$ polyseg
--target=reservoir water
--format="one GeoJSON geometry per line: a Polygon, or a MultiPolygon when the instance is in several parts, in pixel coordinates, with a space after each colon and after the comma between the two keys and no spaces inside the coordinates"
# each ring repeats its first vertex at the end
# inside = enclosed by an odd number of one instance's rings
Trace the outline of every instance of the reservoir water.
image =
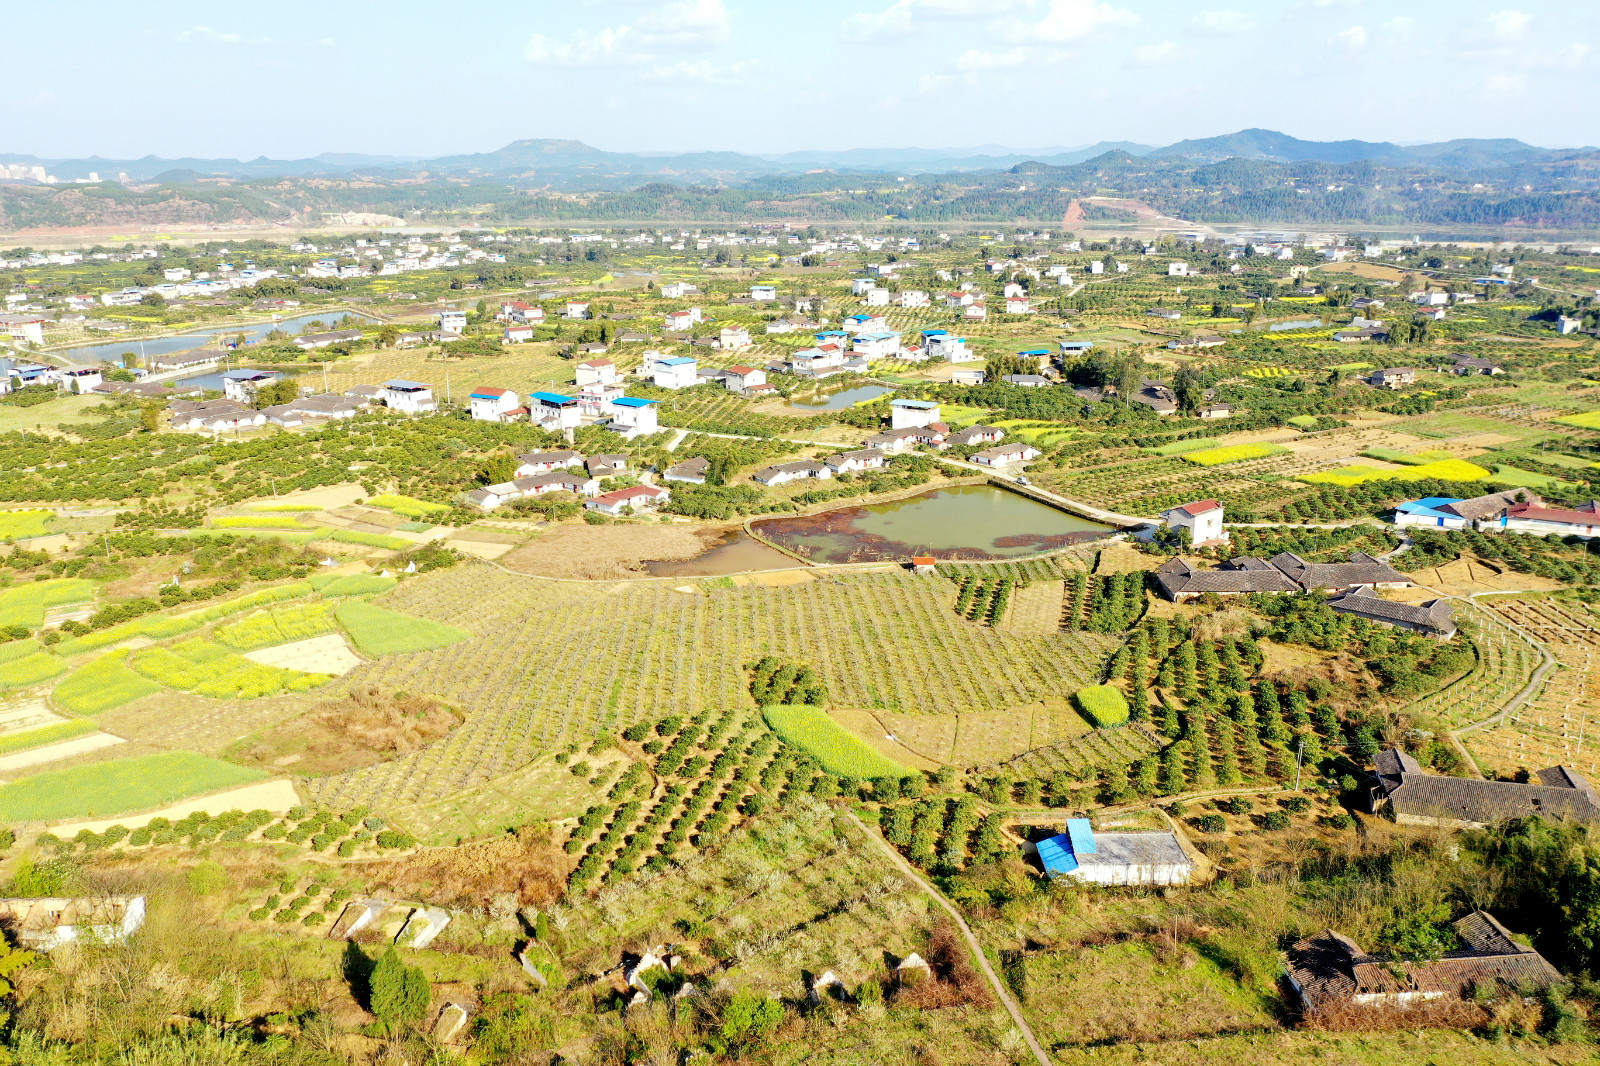
{"type": "Polygon", "coordinates": [[[846,409],[858,403],[876,399],[893,391],[891,388],[880,386],[861,386],[802,400],[792,400],[788,406],[792,410],[804,413],[813,413],[846,409]]]}
{"type": "Polygon", "coordinates": [[[990,485],[953,487],[890,503],[842,508],[807,517],[771,519],[752,526],[762,536],[815,562],[832,563],[902,560],[925,551],[942,560],[1006,559],[1034,554],[1082,541],[1096,539],[1112,531],[1112,527],[1072,515],[1021,495],[990,485]]]}
{"type": "Polygon", "coordinates": [[[298,334],[311,322],[320,320],[331,329],[347,314],[364,321],[376,321],[368,316],[341,310],[327,310],[317,313],[308,313],[276,321],[247,325],[219,326],[180,335],[149,339],[127,338],[51,352],[74,363],[119,362],[126,352],[161,355],[203,347],[219,336],[243,335],[247,343],[255,343],[276,328],[291,334],[298,334]]]}

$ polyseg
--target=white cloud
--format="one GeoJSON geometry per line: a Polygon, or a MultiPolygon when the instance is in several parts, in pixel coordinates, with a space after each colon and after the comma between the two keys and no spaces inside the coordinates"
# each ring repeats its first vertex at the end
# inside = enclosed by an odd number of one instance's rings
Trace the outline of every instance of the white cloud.
{"type": "Polygon", "coordinates": [[[1037,23],[1013,18],[1002,25],[1000,32],[1009,39],[1020,42],[1039,43],[1064,43],[1080,40],[1100,30],[1137,24],[1138,16],[1127,10],[1094,0],[1050,0],[1049,6],[1043,17],[1037,23]]]}
{"type": "Polygon", "coordinates": [[[988,52],[975,49],[970,49],[958,57],[955,64],[957,70],[967,73],[1018,68],[1024,65],[1032,58],[1030,50],[1018,47],[1001,52],[988,52]]]}
{"type": "Polygon", "coordinates": [[[724,85],[740,81],[756,65],[750,61],[742,61],[721,66],[709,60],[697,60],[658,65],[641,72],[640,77],[645,80],[687,84],[724,85]]]}
{"type": "Polygon", "coordinates": [[[1222,9],[1202,12],[1190,20],[1191,27],[1197,32],[1209,35],[1225,35],[1246,32],[1255,28],[1255,21],[1242,11],[1222,9]]]}
{"type": "Polygon", "coordinates": [[[34,107],[45,106],[56,102],[57,96],[52,90],[42,89],[24,98],[22,102],[25,106],[34,107]]]}
{"type": "Polygon", "coordinates": [[[336,43],[334,39],[330,37],[322,37],[316,43],[321,47],[333,47],[336,43]]]}
{"type": "Polygon", "coordinates": [[[1488,17],[1492,35],[1502,41],[1521,40],[1532,19],[1532,15],[1523,11],[1508,9],[1492,13],[1488,17]]]}
{"type": "Polygon", "coordinates": [[[1157,66],[1171,61],[1177,58],[1180,52],[1178,45],[1174,41],[1167,40],[1135,48],[1132,57],[1132,63],[1141,66],[1157,66]]]}
{"type": "Polygon", "coordinates": [[[178,42],[185,43],[239,44],[244,41],[243,35],[231,32],[221,32],[204,25],[197,25],[178,34],[177,38],[178,42]]]}
{"type": "Polygon", "coordinates": [[[919,23],[972,18],[992,18],[997,15],[1031,5],[1034,0],[896,0],[890,6],[880,11],[865,11],[852,14],[844,20],[843,31],[846,38],[877,40],[903,38],[909,36],[919,23]]]}
{"type": "Polygon", "coordinates": [[[1527,92],[1527,80],[1522,74],[1498,73],[1490,76],[1484,83],[1484,96],[1489,97],[1500,97],[1508,95],[1517,95],[1527,92]]]}
{"type": "Polygon", "coordinates": [[[1359,24],[1333,34],[1329,39],[1331,43],[1349,52],[1358,52],[1364,49],[1368,40],[1368,34],[1365,28],[1359,24]]]}
{"type": "Polygon", "coordinates": [[[651,54],[674,50],[713,47],[726,43],[730,30],[728,14],[722,0],[674,0],[648,11],[632,22],[604,28],[594,32],[579,30],[564,41],[535,33],[523,47],[525,61],[541,65],[580,66],[646,62],[651,54]]]}
{"type": "Polygon", "coordinates": [[[917,89],[919,94],[926,96],[934,94],[948,85],[953,84],[955,80],[952,76],[936,74],[924,74],[919,77],[917,89]]]}
{"type": "Polygon", "coordinates": [[[846,38],[879,40],[905,37],[911,32],[913,0],[899,0],[881,12],[859,12],[846,18],[843,24],[843,31],[846,38]]]}
{"type": "Polygon", "coordinates": [[[1415,20],[1407,16],[1397,16],[1383,24],[1381,28],[1386,36],[1403,36],[1409,34],[1415,25],[1415,20]]]}

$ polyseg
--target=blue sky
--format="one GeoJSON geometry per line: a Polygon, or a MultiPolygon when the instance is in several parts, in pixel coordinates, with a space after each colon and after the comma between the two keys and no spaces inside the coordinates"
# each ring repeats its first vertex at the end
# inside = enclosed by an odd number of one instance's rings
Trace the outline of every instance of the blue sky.
{"type": "Polygon", "coordinates": [[[1311,139],[1436,140],[1467,136],[1516,137],[1549,147],[1599,143],[1600,4],[1575,0],[1274,0],[534,0],[445,4],[397,0],[286,0],[250,5],[175,0],[157,5],[58,0],[7,5],[8,75],[0,92],[0,149],[49,156],[300,156],[332,151],[427,155],[488,150],[527,136],[573,138],[610,150],[785,150],[866,147],[1008,145],[1022,150],[1124,139],[1157,144],[1260,125],[1311,139]]]}

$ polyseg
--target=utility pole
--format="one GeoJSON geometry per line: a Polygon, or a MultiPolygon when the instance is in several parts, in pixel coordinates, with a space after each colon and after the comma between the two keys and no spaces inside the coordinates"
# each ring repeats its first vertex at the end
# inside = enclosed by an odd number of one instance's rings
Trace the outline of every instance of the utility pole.
{"type": "Polygon", "coordinates": [[[1304,740],[1303,735],[1297,739],[1297,751],[1296,774],[1294,789],[1298,792],[1300,781],[1301,762],[1303,755],[1303,748],[1304,740]]]}
{"type": "Polygon", "coordinates": [[[446,372],[447,400],[447,404],[451,403],[451,394],[450,375],[447,368],[446,372]]]}

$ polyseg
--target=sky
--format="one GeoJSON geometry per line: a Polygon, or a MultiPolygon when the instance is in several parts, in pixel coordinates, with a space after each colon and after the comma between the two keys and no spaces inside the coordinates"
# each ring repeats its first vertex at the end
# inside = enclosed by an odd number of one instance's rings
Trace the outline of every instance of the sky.
{"type": "Polygon", "coordinates": [[[1463,137],[1512,137],[1550,148],[1600,144],[1600,5],[1590,0],[1217,0],[473,0],[445,5],[407,0],[278,0],[250,5],[166,0],[159,4],[115,4],[105,0],[7,4],[8,76],[0,86],[0,151],[55,157],[300,157],[336,151],[416,157],[492,150],[519,138],[572,138],[611,151],[727,150],[762,153],[820,149],[1002,145],[1025,151],[1119,139],[1159,145],[1259,126],[1314,140],[1354,138],[1414,143],[1463,137]]]}

